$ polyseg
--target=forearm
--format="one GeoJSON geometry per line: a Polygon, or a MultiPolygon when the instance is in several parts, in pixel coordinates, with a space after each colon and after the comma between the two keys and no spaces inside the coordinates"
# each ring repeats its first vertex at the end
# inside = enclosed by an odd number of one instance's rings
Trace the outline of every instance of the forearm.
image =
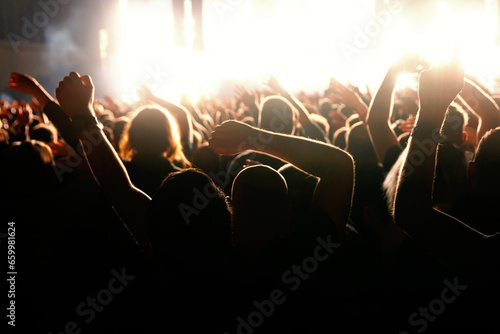
{"type": "Polygon", "coordinates": [[[126,190],[130,190],[133,186],[129,178],[127,171],[118,155],[100,127],[96,126],[91,126],[77,133],[80,140],[82,147],[94,174],[101,187],[108,192],[120,192],[126,190]]]}
{"type": "Polygon", "coordinates": [[[298,113],[298,119],[300,124],[304,125],[310,122],[309,113],[305,107],[296,97],[285,90],[281,88],[280,93],[280,94],[286,99],[297,109],[298,113]]]}
{"type": "Polygon", "coordinates": [[[408,143],[408,152],[400,174],[395,198],[394,211],[395,222],[401,227],[420,244],[445,264],[455,269],[467,272],[474,267],[479,255],[472,244],[480,241],[481,235],[459,221],[433,208],[432,199],[436,160],[438,149],[439,132],[442,120],[434,116],[440,112],[428,112],[426,116],[419,115],[416,124],[416,128],[424,129],[425,134],[419,133],[412,136],[408,143]],[[472,247],[463,245],[469,243],[472,247]]]}
{"type": "Polygon", "coordinates": [[[330,143],[329,138],[328,140],[327,136],[324,131],[315,121],[311,120],[309,122],[303,125],[303,129],[304,131],[305,137],[321,141],[325,143],[330,143]]]}
{"type": "Polygon", "coordinates": [[[249,139],[249,148],[276,156],[291,163],[313,175],[320,177],[325,177],[331,174],[335,174],[341,177],[341,174],[352,167],[352,159],[346,152],[335,147],[321,142],[309,139],[276,133],[259,129],[257,134],[255,140],[249,139]]]}
{"type": "Polygon", "coordinates": [[[330,142],[327,137],[323,130],[314,122],[313,122],[309,116],[309,113],[303,104],[293,95],[288,93],[289,92],[285,92],[281,94],[298,110],[298,118],[299,122],[302,126],[306,132],[306,137],[328,143],[330,142]]]}
{"type": "Polygon", "coordinates": [[[312,206],[326,212],[330,217],[334,223],[339,236],[343,235],[343,230],[349,216],[352,203],[352,199],[354,180],[354,172],[353,161],[350,155],[343,151],[332,146],[317,141],[259,130],[257,137],[264,144],[260,145],[258,144],[253,145],[256,150],[272,155],[289,162],[301,169],[311,174],[320,178],[313,200],[312,206]]]}
{"type": "Polygon", "coordinates": [[[70,118],[66,115],[58,104],[52,101],[50,101],[44,105],[43,111],[58,130],[68,145],[70,145],[78,154],[83,155],[81,151],[78,149],[79,145],[79,139],[72,127],[70,118]]]}
{"type": "Polygon", "coordinates": [[[393,70],[389,69],[381,84],[375,94],[370,105],[367,116],[367,125],[384,126],[388,126],[389,118],[392,110],[393,102],[393,98],[395,87],[397,80],[398,76],[393,70]]]}
{"type": "Polygon", "coordinates": [[[383,162],[388,149],[392,146],[399,144],[396,136],[389,123],[390,119],[391,111],[393,107],[393,97],[395,85],[397,80],[397,76],[393,71],[389,70],[374,97],[368,111],[366,119],[367,129],[376,152],[379,162],[383,162]]]}
{"type": "Polygon", "coordinates": [[[152,101],[166,109],[177,121],[179,128],[182,137],[187,139],[191,147],[193,143],[193,130],[192,119],[191,115],[187,109],[183,107],[167,101],[160,98],[152,94],[151,99],[152,101]]]}
{"type": "Polygon", "coordinates": [[[150,198],[144,193],[132,185],[127,172],[123,164],[102,130],[96,126],[92,126],[79,132],[78,135],[87,160],[94,176],[103,192],[115,209],[117,213],[122,219],[140,247],[145,251],[149,251],[149,241],[143,225],[146,211],[150,198]]]}
{"type": "Polygon", "coordinates": [[[37,85],[37,89],[34,90],[32,95],[33,95],[40,105],[41,108],[44,109],[46,105],[50,102],[55,102],[55,101],[49,93],[45,90],[43,86],[39,85],[37,85]]]}
{"type": "Polygon", "coordinates": [[[494,100],[484,91],[478,86],[466,80],[464,87],[460,95],[463,100],[470,108],[473,113],[478,117],[477,138],[478,142],[486,132],[499,126],[500,126],[500,111],[494,100]]]}
{"type": "MultiPolygon", "coordinates": [[[[359,115],[361,120],[366,123],[368,114],[368,108],[366,104],[363,104],[365,103],[361,101],[357,101],[360,103],[355,103],[357,104],[353,107],[355,110],[359,115]]],[[[391,109],[393,108],[391,107],[390,107],[391,109]]]]}
{"type": "MultiPolygon", "coordinates": [[[[395,207],[397,206],[400,210],[394,210],[401,216],[411,215],[417,210],[432,209],[432,193],[437,147],[438,143],[435,136],[430,135],[418,137],[414,136],[409,138],[405,161],[400,172],[395,207]]],[[[431,128],[433,125],[420,123],[420,126],[431,128]]]]}
{"type": "Polygon", "coordinates": [[[184,115],[188,113],[188,112],[185,108],[172,103],[154,95],[153,94],[150,98],[153,102],[163,107],[173,114],[175,117],[184,115]]]}

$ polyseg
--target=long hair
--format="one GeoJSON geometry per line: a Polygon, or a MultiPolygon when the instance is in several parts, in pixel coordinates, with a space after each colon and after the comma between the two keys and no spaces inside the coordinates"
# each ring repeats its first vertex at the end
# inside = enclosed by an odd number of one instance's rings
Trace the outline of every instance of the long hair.
{"type": "Polygon", "coordinates": [[[120,155],[123,160],[130,161],[136,154],[155,155],[161,155],[170,161],[183,168],[191,167],[191,164],[183,153],[183,149],[180,137],[180,133],[177,121],[171,116],[169,112],[159,107],[154,106],[145,106],[137,110],[131,120],[127,125],[120,141],[120,155]]]}

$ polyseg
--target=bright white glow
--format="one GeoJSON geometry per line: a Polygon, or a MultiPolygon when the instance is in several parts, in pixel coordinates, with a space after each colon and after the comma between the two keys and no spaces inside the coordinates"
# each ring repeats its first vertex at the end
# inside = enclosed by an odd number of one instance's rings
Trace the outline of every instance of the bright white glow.
{"type": "MultiPolygon", "coordinates": [[[[454,54],[458,56],[467,72],[477,76],[487,87],[492,88],[496,75],[500,73],[499,48],[494,45],[496,26],[496,2],[486,2],[485,6],[463,7],[450,6],[445,0],[435,4],[435,16],[425,30],[417,31],[405,22],[403,14],[393,14],[379,32],[368,38],[367,45],[359,46],[353,38],[356,31],[366,32],[367,24],[375,22],[374,2],[365,0],[337,1],[326,0],[308,1],[304,0],[265,2],[248,1],[204,0],[203,18],[205,51],[193,52],[193,21],[189,0],[185,1],[185,35],[187,44],[185,48],[174,47],[172,7],[170,1],[152,0],[145,2],[120,0],[121,49],[115,58],[117,66],[114,76],[125,100],[136,99],[135,87],[145,82],[160,96],[173,101],[179,101],[181,94],[188,94],[193,101],[202,95],[217,92],[223,80],[241,80],[258,86],[266,72],[275,75],[285,88],[292,90],[319,91],[324,90],[332,76],[344,84],[351,83],[364,87],[367,82],[373,88],[379,84],[388,66],[403,54],[411,51],[419,53],[435,64],[448,59],[454,54]],[[352,45],[355,50],[349,60],[339,47],[342,43],[352,45]]],[[[415,76],[408,76],[398,81],[398,87],[415,87],[415,76]]]]}
{"type": "Polygon", "coordinates": [[[194,22],[192,12],[192,4],[190,0],[185,0],[184,3],[185,14],[184,21],[184,28],[185,30],[184,37],[186,41],[186,45],[188,49],[192,49],[193,48],[194,36],[194,32],[193,28],[194,26],[194,22]]]}
{"type": "Polygon", "coordinates": [[[107,50],[109,43],[109,39],[107,30],[103,29],[100,29],[98,33],[99,35],[99,41],[100,57],[103,61],[104,60],[107,58],[107,50]]]}
{"type": "MultiPolygon", "coordinates": [[[[422,32],[413,31],[406,22],[398,22],[397,26],[384,34],[385,42],[380,47],[381,56],[393,60],[407,52],[417,52],[434,64],[449,60],[453,57],[458,57],[466,72],[475,76],[493,91],[494,78],[500,74],[500,64],[497,60],[500,53],[499,47],[494,45],[496,29],[496,9],[491,2],[482,7],[450,7],[444,0],[436,5],[436,15],[434,20],[428,23],[426,30],[422,32]]],[[[411,81],[405,80],[400,83],[401,87],[407,85],[414,86],[411,81]]],[[[382,59],[372,58],[373,63],[378,64],[384,63],[382,59]]],[[[390,62],[385,65],[389,66],[390,62]]]]}

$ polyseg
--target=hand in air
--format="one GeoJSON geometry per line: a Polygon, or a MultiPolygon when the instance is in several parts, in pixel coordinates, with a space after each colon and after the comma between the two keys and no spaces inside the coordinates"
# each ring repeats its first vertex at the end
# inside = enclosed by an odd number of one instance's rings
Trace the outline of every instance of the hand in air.
{"type": "MultiPolygon", "coordinates": [[[[8,88],[14,90],[27,94],[32,95],[36,99],[37,103],[37,108],[32,108],[35,110],[42,110],[48,102],[52,101],[54,99],[46,91],[41,84],[38,83],[36,79],[26,74],[14,72],[15,73],[11,73],[8,84],[8,88]]],[[[31,106],[35,107],[34,105],[31,106]]]]}
{"type": "Polygon", "coordinates": [[[224,155],[231,155],[236,154],[248,149],[251,149],[253,144],[257,141],[257,134],[259,130],[251,126],[241,122],[235,121],[226,121],[214,129],[209,140],[209,145],[216,153],[224,155]]]}
{"type": "Polygon", "coordinates": [[[32,77],[26,74],[14,72],[15,73],[11,73],[8,84],[8,88],[14,90],[27,94],[31,95],[35,95],[36,91],[39,90],[39,83],[32,77]]]}
{"type": "Polygon", "coordinates": [[[410,53],[405,55],[398,60],[391,66],[391,70],[396,72],[398,74],[414,73],[418,73],[425,69],[429,69],[431,65],[429,62],[419,55],[415,53],[410,53]]]}
{"type": "Polygon", "coordinates": [[[33,115],[31,107],[28,105],[26,105],[18,109],[18,113],[16,119],[18,123],[18,126],[23,127],[25,127],[29,125],[33,122],[33,115]]]}
{"type": "Polygon", "coordinates": [[[145,101],[149,101],[153,96],[153,94],[150,87],[149,86],[145,81],[142,85],[137,87],[137,92],[140,99],[145,101]]]}
{"type": "Polygon", "coordinates": [[[335,81],[332,85],[333,93],[343,104],[358,111],[359,107],[364,103],[361,99],[358,94],[350,90],[339,82],[335,81]]]}
{"type": "Polygon", "coordinates": [[[255,104],[255,99],[256,101],[255,95],[251,94],[243,85],[236,85],[235,88],[235,93],[237,100],[242,102],[248,107],[253,104],[255,104]]]}
{"type": "Polygon", "coordinates": [[[428,111],[432,113],[438,113],[437,117],[444,117],[447,108],[460,92],[464,85],[464,71],[458,60],[453,60],[449,62],[441,64],[421,73],[419,79],[419,87],[418,91],[420,103],[420,113],[428,113],[428,111]]]}
{"type": "Polygon", "coordinates": [[[86,75],[81,77],[78,73],[72,72],[62,80],[56,90],[56,96],[63,110],[69,117],[73,117],[77,115],[90,116],[96,116],[92,106],[94,98],[94,87],[90,76],[86,75]]]}
{"type": "Polygon", "coordinates": [[[272,91],[276,93],[280,93],[284,90],[277,78],[270,74],[268,74],[264,77],[263,82],[263,83],[269,87],[272,91]]]}

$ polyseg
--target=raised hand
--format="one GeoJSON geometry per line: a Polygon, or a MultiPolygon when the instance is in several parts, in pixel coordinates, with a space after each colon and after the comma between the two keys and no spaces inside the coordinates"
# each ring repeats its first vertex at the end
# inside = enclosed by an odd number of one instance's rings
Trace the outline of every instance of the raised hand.
{"type": "Polygon", "coordinates": [[[398,74],[413,73],[417,73],[423,70],[430,68],[431,64],[426,60],[419,55],[415,53],[410,53],[405,55],[398,60],[391,66],[390,70],[398,74]]]}
{"type": "Polygon", "coordinates": [[[94,87],[91,79],[88,75],[80,77],[79,73],[72,72],[62,80],[56,90],[56,96],[64,112],[68,114],[69,117],[73,117],[79,115],[96,117],[92,106],[94,98],[94,87]]]}
{"type": "Polygon", "coordinates": [[[430,117],[434,116],[442,121],[447,108],[460,92],[464,85],[464,70],[457,60],[439,65],[421,73],[419,79],[419,92],[420,106],[419,117],[423,116],[430,117]]]}
{"type": "Polygon", "coordinates": [[[57,141],[53,141],[47,144],[49,145],[49,146],[52,150],[54,156],[57,157],[65,157],[69,155],[70,155],[76,158],[77,154],[70,146],[65,143],[58,140],[57,141]]]}
{"type": "Polygon", "coordinates": [[[241,122],[235,121],[227,121],[216,127],[214,131],[213,131],[209,140],[209,145],[216,153],[224,155],[232,155],[248,149],[252,149],[252,144],[255,144],[257,140],[257,134],[259,130],[251,126],[241,122]]]}
{"type": "Polygon", "coordinates": [[[145,81],[142,85],[137,87],[137,91],[138,95],[141,100],[148,101],[152,98],[153,94],[151,90],[151,89],[145,81]]]}
{"type": "Polygon", "coordinates": [[[332,83],[333,94],[346,106],[355,109],[359,113],[363,120],[365,119],[368,108],[364,103],[358,94],[350,90],[339,82],[336,81],[332,83]]]}
{"type": "Polygon", "coordinates": [[[282,93],[284,89],[283,88],[279,82],[277,78],[270,74],[268,74],[264,77],[263,82],[263,83],[271,88],[271,90],[275,92],[276,93],[282,93]]]}
{"type": "Polygon", "coordinates": [[[411,132],[415,124],[415,120],[417,120],[412,116],[414,115],[410,115],[407,119],[398,126],[398,128],[404,132],[411,132]]]}
{"type": "Polygon", "coordinates": [[[16,118],[19,127],[25,127],[31,124],[33,120],[33,116],[31,108],[28,104],[18,109],[18,113],[16,118]]]}
{"type": "Polygon", "coordinates": [[[8,88],[27,94],[34,95],[34,93],[39,87],[39,83],[32,77],[28,75],[14,72],[15,73],[11,73],[8,84],[8,88]]]}
{"type": "Polygon", "coordinates": [[[255,103],[256,97],[255,99],[255,94],[250,93],[243,85],[236,85],[235,88],[235,94],[237,99],[242,102],[248,107],[249,107],[255,103]]]}
{"type": "Polygon", "coordinates": [[[15,72],[11,73],[8,84],[8,88],[14,90],[27,94],[31,95],[36,98],[41,109],[43,109],[48,102],[54,100],[39,83],[36,79],[26,74],[25,74],[15,72]]]}

